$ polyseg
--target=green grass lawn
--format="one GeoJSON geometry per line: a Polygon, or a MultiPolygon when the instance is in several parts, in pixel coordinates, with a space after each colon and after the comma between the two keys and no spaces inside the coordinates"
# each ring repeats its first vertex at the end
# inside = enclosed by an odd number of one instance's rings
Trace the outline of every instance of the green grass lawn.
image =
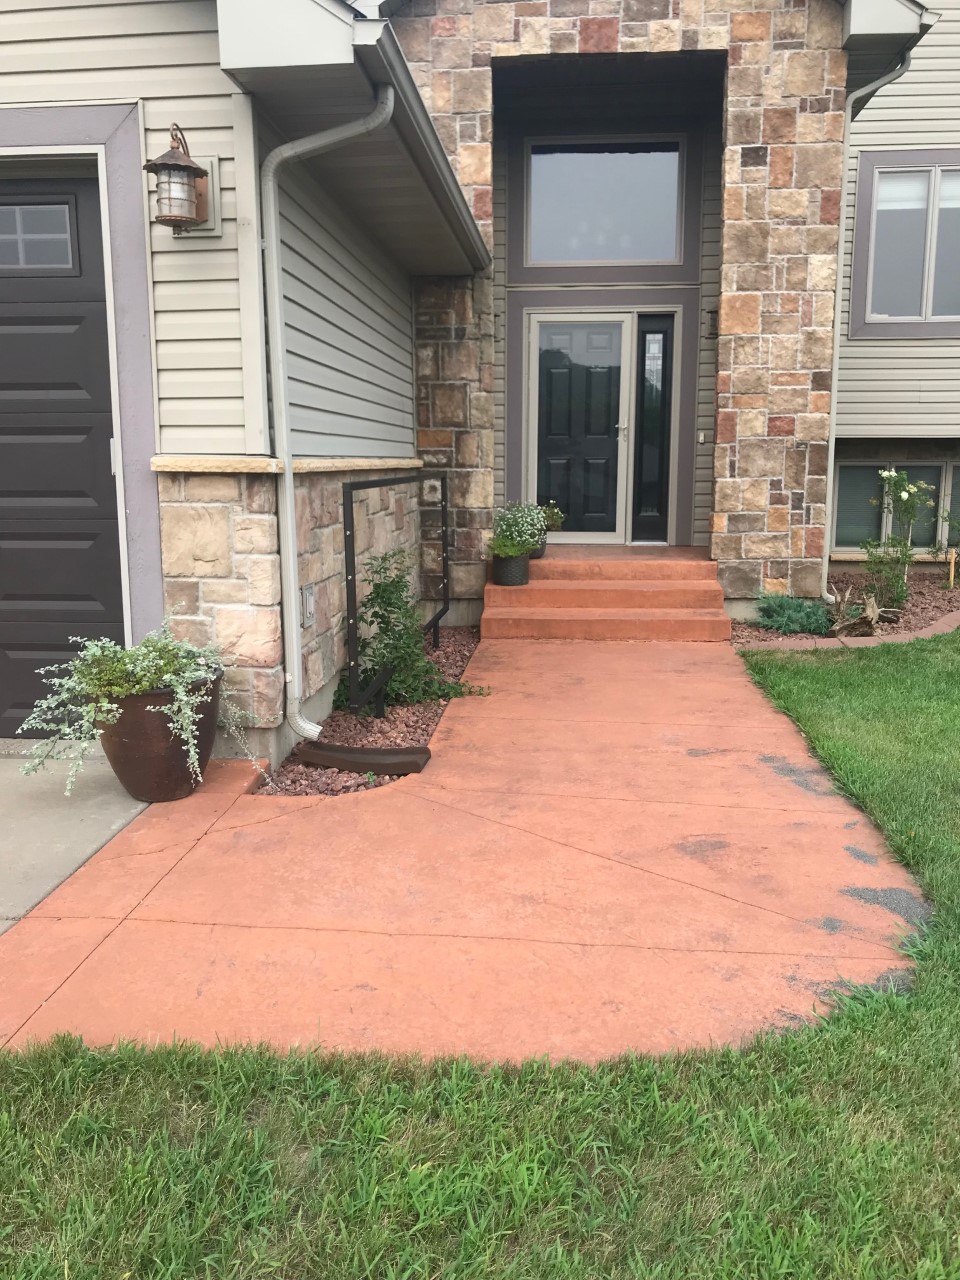
{"type": "Polygon", "coordinates": [[[960,637],[866,650],[748,657],[753,676],[799,724],[848,792],[874,817],[938,906],[933,924],[916,946],[917,978],[913,994],[856,992],[831,1019],[811,1029],[762,1038],[747,1049],[603,1065],[481,1069],[465,1062],[421,1064],[370,1057],[280,1056],[253,1050],[206,1053],[190,1048],[92,1053],[65,1039],[22,1055],[0,1056],[0,1275],[5,1280],[170,1280],[268,1277],[391,1280],[619,1279],[960,1280],[960,637]]]}

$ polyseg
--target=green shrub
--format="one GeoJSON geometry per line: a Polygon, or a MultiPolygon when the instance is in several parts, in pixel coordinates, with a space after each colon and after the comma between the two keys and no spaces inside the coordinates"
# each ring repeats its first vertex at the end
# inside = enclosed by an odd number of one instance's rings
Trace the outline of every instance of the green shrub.
{"type": "MultiPolygon", "coordinates": [[[[370,683],[385,665],[393,669],[386,687],[386,704],[405,705],[464,696],[477,691],[469,684],[445,679],[425,651],[422,625],[412,591],[408,558],[402,548],[381,555],[368,558],[363,568],[370,588],[357,610],[359,631],[359,676],[361,688],[370,683]]],[[[349,684],[345,673],[338,687],[334,705],[341,709],[349,707],[349,684]]]]}
{"type": "Polygon", "coordinates": [[[827,634],[831,626],[831,619],[827,608],[821,601],[778,594],[763,594],[758,601],[757,625],[784,635],[806,633],[822,636],[827,634]]]}

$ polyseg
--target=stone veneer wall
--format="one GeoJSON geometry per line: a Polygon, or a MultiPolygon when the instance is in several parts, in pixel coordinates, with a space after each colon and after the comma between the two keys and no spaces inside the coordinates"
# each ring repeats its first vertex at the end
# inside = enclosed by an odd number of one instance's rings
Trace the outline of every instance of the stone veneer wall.
{"type": "MultiPolygon", "coordinates": [[[[297,510],[299,571],[301,585],[314,584],[316,621],[302,631],[305,696],[310,697],[333,685],[346,661],[346,572],[342,515],[342,484],[346,481],[372,478],[369,471],[353,473],[309,473],[297,475],[295,483],[297,510]]],[[[364,596],[363,565],[366,558],[400,547],[407,551],[411,564],[417,569],[419,534],[418,482],[361,491],[354,494],[354,513],[359,599],[364,596]]],[[[417,473],[407,471],[404,476],[413,479],[417,473]]]]}
{"type": "MultiPolygon", "coordinates": [[[[276,492],[274,475],[160,473],[159,482],[165,607],[176,633],[197,643],[217,643],[230,662],[225,681],[250,722],[253,747],[275,759],[292,745],[280,731],[284,723],[284,689],[276,492]]],[[[336,680],[345,660],[345,566],[342,517],[342,482],[372,478],[375,473],[367,469],[354,472],[304,472],[295,477],[300,583],[314,587],[315,621],[302,630],[305,698],[320,695],[310,713],[321,719],[328,713],[336,680]]],[[[416,566],[419,528],[418,482],[359,492],[354,503],[358,566],[368,556],[402,545],[416,566]]],[[[383,471],[384,479],[413,479],[416,471],[383,471]]]]}
{"type": "MultiPolygon", "coordinates": [[[[724,122],[724,190],[713,550],[728,597],[750,598],[766,588],[817,596],[826,522],[825,500],[846,73],[841,41],[842,8],[835,0],[414,0],[392,21],[455,171],[488,242],[492,246],[493,60],[518,56],[727,50],[729,63],[724,122]]],[[[480,595],[484,575],[476,557],[492,503],[494,353],[492,283],[486,279],[421,282],[417,302],[419,448],[425,459],[450,466],[455,517],[453,590],[458,596],[480,595]]]]}

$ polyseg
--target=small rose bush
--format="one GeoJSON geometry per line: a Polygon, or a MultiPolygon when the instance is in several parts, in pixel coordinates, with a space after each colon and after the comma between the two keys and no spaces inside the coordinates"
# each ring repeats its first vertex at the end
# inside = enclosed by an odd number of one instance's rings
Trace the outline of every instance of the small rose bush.
{"type": "Polygon", "coordinates": [[[881,481],[881,496],[872,501],[882,509],[886,531],[882,539],[866,541],[860,545],[866,554],[866,576],[879,608],[896,608],[903,604],[909,593],[909,569],[916,555],[912,540],[915,521],[923,510],[935,508],[934,487],[922,481],[912,482],[907,471],[889,468],[878,471],[881,481]]]}

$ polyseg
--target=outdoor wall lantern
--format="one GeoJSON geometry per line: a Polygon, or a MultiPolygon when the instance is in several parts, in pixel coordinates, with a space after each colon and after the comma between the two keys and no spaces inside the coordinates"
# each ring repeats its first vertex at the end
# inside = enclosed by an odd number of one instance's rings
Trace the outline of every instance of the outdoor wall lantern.
{"type": "Polygon", "coordinates": [[[142,166],[147,172],[155,174],[157,179],[157,211],[155,217],[157,223],[172,227],[175,237],[205,223],[208,218],[208,170],[191,158],[186,138],[178,125],[173,123],[170,129],[171,147],[167,152],[142,166]]]}

